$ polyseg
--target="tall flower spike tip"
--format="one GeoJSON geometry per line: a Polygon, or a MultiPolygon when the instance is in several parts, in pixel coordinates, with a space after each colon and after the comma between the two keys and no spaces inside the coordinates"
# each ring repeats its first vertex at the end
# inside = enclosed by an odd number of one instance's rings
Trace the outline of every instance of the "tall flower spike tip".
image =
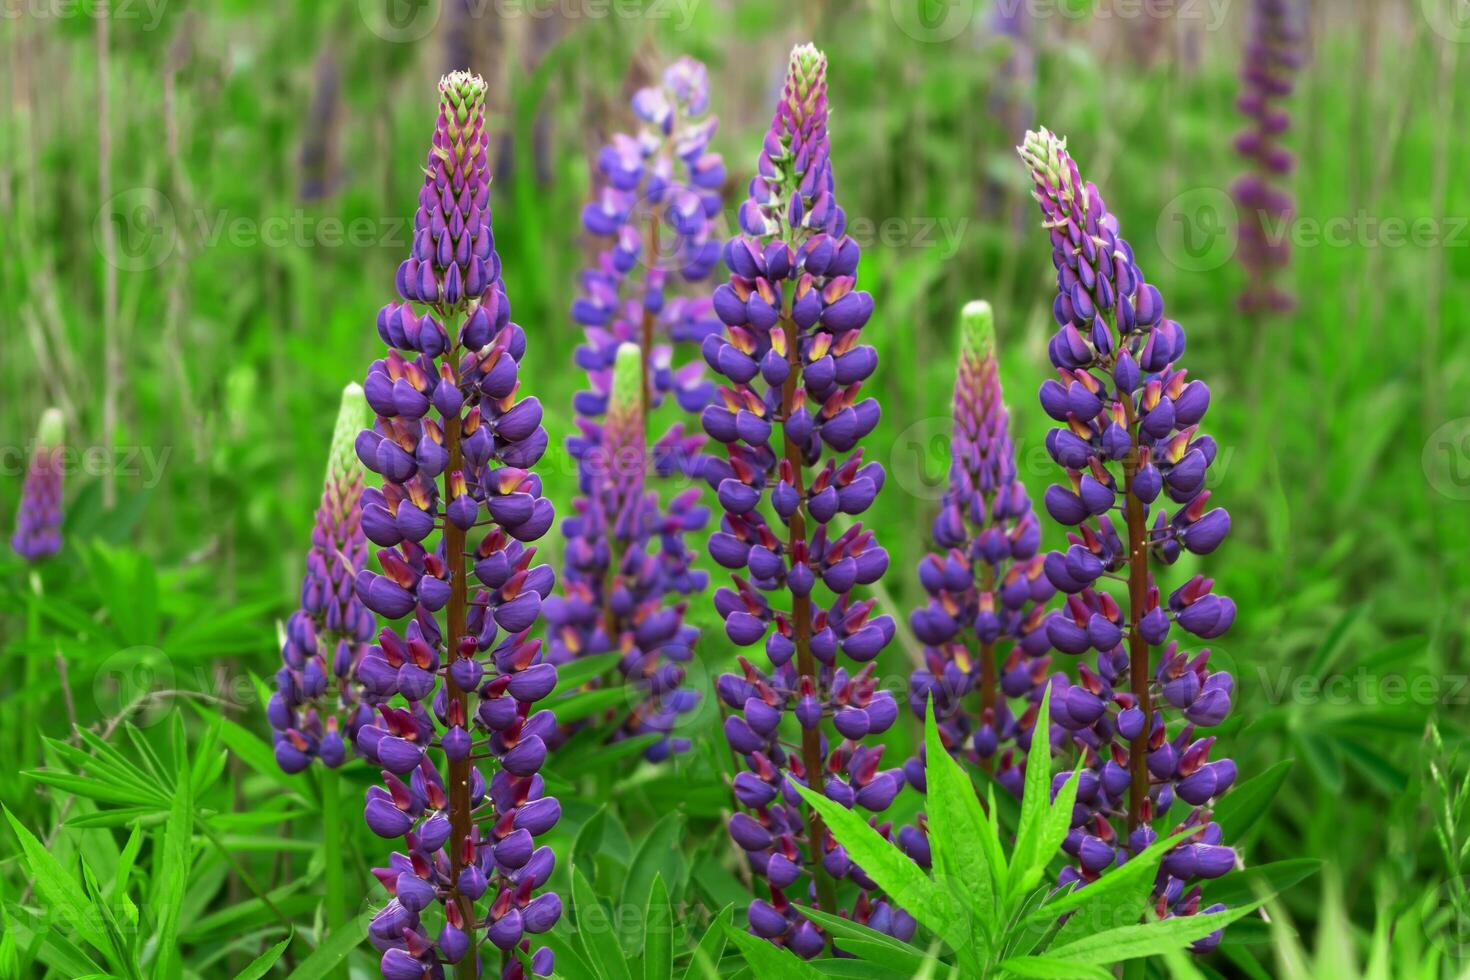
{"type": "MultiPolygon", "coordinates": [[[[1223,635],[1236,617],[1235,603],[1215,592],[1213,580],[1197,574],[1166,596],[1161,593],[1150,566],[1170,566],[1186,551],[1203,556],[1217,549],[1230,529],[1226,510],[1209,508],[1205,479],[1218,447],[1199,427],[1211,400],[1208,388],[1175,366],[1185,348],[1184,330],[1166,317],[1162,296],[1144,277],[1095,185],[1084,182],[1062,139],[1045,130],[1029,134],[1019,153],[1029,168],[1050,241],[1058,288],[1053,313],[1059,328],[1048,348],[1059,377],[1042,384],[1040,405],[1060,426],[1047,434],[1046,447],[1066,476],[1048,489],[1043,502],[1052,518],[1071,529],[1068,549],[1044,556],[1045,576],[1068,597],[1066,607],[1048,618],[1047,635],[1054,649],[1073,656],[1096,650],[1094,665],[1079,664],[1076,684],[1060,673],[1052,678],[1053,744],[1075,743],[1090,771],[1064,849],[1078,864],[1063,871],[1062,884],[1090,880],[1154,842],[1153,822],[1182,800],[1187,812],[1177,826],[1194,833],[1166,856],[1155,893],[1157,915],[1189,915],[1201,910],[1198,880],[1220,877],[1236,860],[1210,816],[1212,803],[1233,784],[1237,769],[1230,759],[1209,760],[1214,737],[1197,737],[1196,730],[1221,724],[1230,709],[1234,686],[1230,674],[1208,670],[1208,649],[1190,656],[1168,638],[1172,628],[1204,640],[1223,635]],[[1127,607],[1096,586],[1100,577],[1127,574],[1127,607]],[[1165,714],[1182,716],[1166,726],[1165,714]]],[[[1205,950],[1219,943],[1218,932],[1195,946],[1205,950]]]]}
{"type": "Polygon", "coordinates": [[[641,127],[635,134],[617,133],[597,156],[593,196],[582,212],[584,230],[607,245],[582,273],[571,311],[586,337],[573,356],[590,384],[573,398],[577,430],[567,447],[579,468],[579,493],[562,528],[566,540],[562,593],[547,602],[549,657],[555,664],[616,649],[624,654],[618,663],[631,697],[614,737],[657,734],[643,755],[656,762],[690,744],[674,734],[679,721],[698,701],[698,693],[679,687],[698,632],[684,623],[684,597],[706,590],[707,574],[692,567],[696,557],[685,538],[704,529],[709,517],[694,491],[679,493],[665,503],[642,489],[648,475],[686,479],[702,471],[704,437],[679,420],[657,438],[646,432],[648,420],[670,395],[684,412],[699,412],[715,391],[698,361],[676,364],[676,354],[721,329],[707,291],[699,288],[720,260],[713,222],[722,209],[723,161],[707,148],[717,123],[708,111],[708,76],[702,63],[683,57],[667,67],[659,83],[634,93],[631,108],[641,127]],[[612,419],[616,363],[630,343],[638,355],[639,405],[624,401],[624,411],[638,410],[637,424],[612,419]],[[625,467],[611,468],[619,438],[624,441],[625,467]],[[637,492],[623,468],[637,466],[637,492]],[[661,545],[656,556],[646,554],[655,539],[661,545]],[[626,507],[607,498],[627,499],[626,507]]]}
{"type": "MultiPolygon", "coordinates": [[[[1045,604],[1056,592],[1041,568],[1039,526],[1024,486],[1019,482],[995,353],[994,314],[987,302],[973,301],[961,313],[960,346],[954,390],[949,484],[933,526],[934,551],[921,561],[917,572],[929,600],[911,615],[911,626],[925,647],[925,664],[910,676],[909,705],[919,719],[932,702],[941,737],[951,751],[983,766],[1017,796],[1023,785],[1023,765],[1050,662],[1045,604]]],[[[917,758],[904,766],[910,781],[924,790],[924,768],[917,758]]],[[[927,845],[909,833],[902,843],[919,843],[916,859],[927,853],[927,845]]]]}
{"type": "Polygon", "coordinates": [[[516,949],[530,955],[534,973],[548,976],[553,966],[550,948],[532,949],[533,937],[553,927],[562,906],[555,892],[541,892],[555,865],[550,846],[535,844],[559,819],[560,807],[539,775],[557,724],[552,711],[534,709],[556,687],[557,671],[532,633],[556,578],[550,566],[534,564],[534,542],[547,532],[555,516],[533,469],[548,445],[539,401],[519,391],[527,334],[512,320],[491,230],[484,81],[457,71],[440,82],[441,102],[415,216],[413,254],[398,268],[397,287],[405,302],[386,305],[378,314],[378,334],[391,349],[370,367],[363,391],[377,418],[355,441],[356,454],[384,483],[363,493],[362,530],[376,544],[379,572],[358,572],[356,595],[383,619],[403,623],[384,626],[358,669],[364,692],[379,700],[377,717],[357,730],[354,749],[382,771],[382,783],[368,789],[364,818],[374,834],[403,844],[375,873],[392,898],[368,927],[388,980],[452,974],[460,980],[482,976],[484,940],[500,951],[509,980],[525,976],[516,949]],[[439,931],[431,936],[420,913],[436,902],[444,911],[430,914],[439,931]],[[488,780],[478,765],[483,758],[495,760],[488,780]]]}
{"type": "Polygon", "coordinates": [[[316,516],[298,610],[288,619],[282,640],[282,665],[276,675],[276,690],[266,709],[273,730],[275,758],[287,773],[301,772],[316,758],[334,769],[346,759],[346,744],[373,715],[374,697],[363,697],[355,674],[376,628],[373,616],[353,592],[353,582],[367,561],[367,541],[362,532],[360,504],[367,472],[353,450],[356,436],[372,418],[361,386],[353,382],[344,387],[330,447],[323,490],[316,516]]]}
{"type": "Polygon", "coordinates": [[[1239,214],[1237,256],[1248,278],[1238,304],[1244,313],[1288,312],[1295,306],[1294,296],[1276,282],[1290,261],[1291,243],[1271,230],[1283,226],[1294,213],[1294,201],[1285,183],[1294,167],[1294,158],[1281,143],[1290,126],[1290,115],[1282,104],[1293,92],[1295,75],[1301,64],[1300,33],[1296,23],[1297,12],[1291,0],[1254,0],[1241,69],[1241,91],[1236,104],[1249,125],[1235,137],[1234,146],[1251,168],[1234,183],[1232,191],[1239,214]]]}
{"type": "Polygon", "coordinates": [[[59,408],[46,409],[40,420],[23,486],[11,543],[16,553],[29,562],[38,562],[58,552],[62,543],[61,535],[64,467],[64,416],[59,408]]]}
{"type": "Polygon", "coordinates": [[[881,814],[903,786],[903,769],[881,767],[883,747],[870,741],[894,724],[898,708],[890,692],[879,690],[872,662],[892,639],[895,624],[854,591],[881,578],[889,556],[861,524],[835,523],[840,515],[859,516],[869,508],[885,481],[882,464],[864,461],[859,445],[879,421],[879,405],[860,391],[877,366],[877,352],[860,338],[873,309],[872,296],[855,288],[860,246],[845,234],[845,217],[835,201],[827,135],[826,59],[808,44],[793,50],[786,80],[740,214],[741,234],[727,242],[724,255],[732,276],[714,294],[715,310],[727,329],[703,342],[705,362],[725,380],[703,415],[704,430],[725,449],[704,471],[724,510],[720,531],[710,538],[710,555],[732,573],[732,585],[713,596],[728,639],[739,648],[763,645],[769,669],[740,657],[740,672],[721,676],[716,689],[727,710],[724,733],[743,767],[733,783],[740,811],[728,827],[754,872],[769,881],[771,900],[756,899],[748,908],[751,931],[808,958],[823,950],[824,934],[785,897],[789,891],[837,915],[835,880],[848,879],[857,886],[858,902],[840,913],[906,940],[915,920],[893,904],[832,839],[816,812],[804,812],[791,780],[819,787],[840,803],[881,814]],[[792,713],[801,731],[800,747],[789,749],[779,722],[792,713]]]}

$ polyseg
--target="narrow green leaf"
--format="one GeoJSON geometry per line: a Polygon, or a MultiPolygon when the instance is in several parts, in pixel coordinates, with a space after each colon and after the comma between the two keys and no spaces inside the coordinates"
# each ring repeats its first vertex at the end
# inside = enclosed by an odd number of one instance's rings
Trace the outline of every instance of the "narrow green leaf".
{"type": "Polygon", "coordinates": [[[572,894],[576,934],[587,961],[603,980],[632,980],[625,956],[617,940],[615,932],[616,925],[601,904],[579,867],[573,866],[572,871],[572,894]]]}
{"type": "MultiPolygon", "coordinates": [[[[679,850],[679,844],[684,835],[682,816],[672,812],[659,821],[639,845],[634,855],[621,891],[621,907],[625,909],[642,909],[647,906],[655,879],[662,876],[666,894],[671,890],[676,895],[682,891],[684,879],[687,873],[687,864],[679,850]]],[[[643,938],[626,929],[625,934],[620,936],[624,947],[631,955],[644,946],[643,938]]]]}
{"type": "Polygon", "coordinates": [[[931,701],[925,717],[926,807],[935,884],[959,901],[967,903],[973,913],[972,932],[980,959],[987,957],[993,945],[996,925],[1001,916],[996,901],[1004,886],[1006,870],[1002,847],[993,826],[981,809],[972,783],[958,762],[953,760],[940,739],[931,701]]]}
{"type": "Polygon", "coordinates": [[[1019,977],[1036,978],[1043,980],[1074,980],[1074,978],[1093,978],[1093,980],[1113,980],[1113,975],[1107,970],[1090,963],[1071,961],[1039,956],[1026,956],[1006,959],[999,965],[1004,969],[1019,977]]]}
{"type": "Polygon", "coordinates": [[[691,954],[690,960],[683,975],[683,980],[720,980],[719,964],[727,944],[727,936],[726,929],[733,923],[734,905],[726,905],[711,921],[704,935],[691,954]]]}
{"type": "Polygon", "coordinates": [[[266,975],[284,953],[294,936],[288,936],[267,950],[254,960],[244,969],[236,975],[235,980],[258,980],[266,975]]]}
{"type": "Polygon", "coordinates": [[[793,954],[730,924],[726,924],[724,928],[727,936],[740,950],[751,970],[753,975],[767,978],[785,980],[819,980],[823,975],[793,954]]]}
{"type": "Polygon", "coordinates": [[[668,892],[661,874],[655,874],[647,899],[644,918],[643,975],[644,980],[671,980],[673,973],[673,945],[675,925],[668,892]]]}
{"type": "MultiPolygon", "coordinates": [[[[862,948],[863,958],[910,977],[918,974],[924,962],[924,954],[917,949],[890,936],[854,922],[850,919],[830,914],[805,906],[799,906],[801,914],[840,940],[842,949],[854,952],[862,948]]],[[[932,777],[928,787],[933,791],[932,777]]]]}
{"type": "Polygon", "coordinates": [[[29,877],[34,880],[37,894],[44,900],[47,909],[61,916],[74,934],[85,941],[110,961],[116,961],[121,952],[112,948],[95,927],[90,906],[81,899],[82,885],[8,809],[0,803],[0,808],[22,846],[22,862],[29,877]]]}
{"type": "Polygon", "coordinates": [[[269,779],[293,797],[302,797],[304,788],[310,786],[309,781],[292,779],[282,772],[269,745],[249,730],[228,719],[220,719],[220,738],[229,749],[252,769],[269,779]]]}
{"type": "Polygon", "coordinates": [[[1279,894],[1321,870],[1323,862],[1317,858],[1298,858],[1258,865],[1235,871],[1214,882],[1210,882],[1204,890],[1204,905],[1219,903],[1231,906],[1257,898],[1261,894],[1279,894]]]}
{"type": "MultiPolygon", "coordinates": [[[[1009,903],[1013,903],[1039,884],[1047,866],[1070,825],[1080,767],[1074,770],[1071,777],[1053,803],[1050,790],[1051,778],[1051,760],[1048,754],[1028,756],[1017,837],[1009,874],[1007,893],[1009,903]]],[[[1051,687],[1044,688],[1039,708],[1036,731],[1048,732],[1051,687]]]]}
{"type": "Polygon", "coordinates": [[[1294,763],[1294,759],[1284,759],[1239,784],[1219,800],[1214,807],[1214,819],[1220,826],[1225,840],[1238,840],[1263,816],[1268,812],[1271,804],[1284,782],[1294,763]]]}
{"type": "Polygon", "coordinates": [[[1200,913],[1190,916],[1180,916],[1097,932],[1048,950],[1049,958],[1104,962],[1108,963],[1159,954],[1170,949],[1179,949],[1255,911],[1262,902],[1258,901],[1246,906],[1214,913],[1200,913]]]}
{"type": "Polygon", "coordinates": [[[557,683],[550,697],[557,698],[577,690],[589,681],[602,675],[614,667],[622,654],[616,651],[580,657],[557,667],[557,683]]]}
{"type": "Polygon", "coordinates": [[[372,916],[372,912],[364,912],[326,936],[313,952],[303,960],[291,974],[288,980],[322,980],[333,972],[365,938],[372,916]]]}
{"type": "Polygon", "coordinates": [[[926,874],[902,851],[883,837],[855,812],[797,783],[791,783],[808,803],[818,811],[829,829],[851,858],[898,904],[942,938],[956,951],[968,949],[971,942],[969,916],[939,891],[926,874]]]}
{"type": "Polygon", "coordinates": [[[158,951],[153,974],[159,980],[170,980],[182,974],[182,960],[177,940],[184,896],[187,889],[192,861],[193,819],[193,793],[183,743],[184,738],[182,714],[175,714],[173,736],[177,761],[181,770],[177,775],[169,819],[164,829],[161,862],[152,904],[157,920],[155,924],[158,951]]]}
{"type": "Polygon", "coordinates": [[[1071,914],[1052,941],[1059,946],[1081,936],[1116,926],[1138,923],[1148,906],[1158,867],[1167,852],[1194,832],[1191,828],[1158,840],[1144,851],[1121,866],[1108,870],[1096,881],[1083,888],[1075,887],[1044,904],[1029,916],[1026,924],[1038,934],[1049,932],[1061,916],[1071,914]]]}

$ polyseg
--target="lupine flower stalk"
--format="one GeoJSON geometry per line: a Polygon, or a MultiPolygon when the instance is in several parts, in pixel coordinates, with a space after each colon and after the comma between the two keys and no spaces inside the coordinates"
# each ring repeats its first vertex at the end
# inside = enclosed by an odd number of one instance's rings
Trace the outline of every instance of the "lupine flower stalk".
{"type": "Polygon", "coordinates": [[[621,537],[605,524],[601,499],[627,491],[632,467],[641,488],[651,456],[656,475],[696,475],[705,438],[677,422],[648,448],[649,416],[671,393],[682,410],[696,412],[708,404],[713,389],[697,360],[675,367],[674,346],[697,343],[721,328],[707,294],[678,295],[678,281],[689,287],[707,278],[719,259],[712,223],[720,209],[724,167],[719,155],[707,150],[717,122],[707,114],[708,82],[704,65],[683,57],[665,69],[660,85],[638,90],[631,105],[643,128],[635,135],[617,134],[598,156],[597,192],[582,214],[586,231],[607,241],[594,266],[582,271],[572,313],[587,337],[574,356],[586,374],[591,386],[574,397],[578,433],[567,444],[579,467],[579,496],[563,529],[568,539],[564,594],[547,605],[553,663],[618,649],[624,654],[619,666],[627,681],[648,693],[619,724],[619,735],[662,733],[644,752],[654,762],[686,747],[688,741],[669,737],[680,715],[694,708],[698,695],[679,687],[698,632],[684,623],[683,596],[704,591],[708,576],[690,567],[695,555],[686,547],[684,534],[701,530],[709,518],[694,489],[679,494],[664,508],[655,496],[636,495],[621,537]],[[637,383],[638,406],[622,405],[618,426],[605,419],[615,387],[615,365],[629,343],[638,352],[637,383]],[[654,536],[662,545],[656,560],[645,553],[654,536]]]}
{"type": "Polygon", "coordinates": [[[719,588],[714,598],[728,637],[739,648],[763,643],[770,669],[740,657],[741,672],[721,676],[716,690],[727,709],[725,735],[744,767],[733,782],[736,799],[747,810],[732,817],[729,832],[770,888],[770,901],[755,900],[747,910],[751,931],[809,958],[824,948],[823,934],[785,897],[792,888],[835,915],[837,879],[850,878],[861,890],[857,905],[843,914],[897,936],[911,935],[915,921],[880,896],[875,885],[830,836],[816,811],[803,811],[791,782],[820,787],[835,801],[879,813],[888,807],[903,784],[902,769],[881,769],[882,748],[862,741],[890,728],[898,712],[891,694],[876,689],[873,661],[893,637],[895,624],[852,591],[883,576],[889,556],[859,523],[839,531],[837,515],[862,515],[885,481],[882,465],[864,462],[859,444],[879,421],[879,405],[860,390],[877,365],[876,351],[859,340],[873,309],[872,296],[855,288],[859,246],[845,234],[845,217],[834,196],[827,130],[826,58],[810,44],[793,50],[780,99],[739,217],[741,232],[724,247],[731,278],[714,292],[715,310],[727,329],[703,342],[706,362],[727,381],[702,416],[706,433],[725,446],[725,459],[711,459],[705,471],[725,514],[709,545],[713,558],[733,573],[733,588],[719,588]],[[801,750],[788,752],[779,728],[794,712],[801,750]]]}
{"type": "MultiPolygon", "coordinates": [[[[713,223],[721,208],[725,170],[720,155],[707,149],[719,121],[708,114],[708,78],[703,64],[683,57],[664,70],[661,85],[638,90],[631,105],[642,126],[637,134],[616,133],[597,156],[596,190],[581,214],[585,231],[607,243],[593,266],[582,270],[571,315],[585,330],[586,342],[576,350],[576,363],[589,374],[592,389],[578,394],[574,406],[581,416],[595,419],[605,411],[611,372],[620,343],[638,343],[645,357],[644,414],[672,393],[683,410],[696,413],[709,402],[712,391],[697,361],[675,368],[672,344],[697,343],[720,328],[707,294],[679,295],[678,280],[692,285],[708,278],[720,259],[713,223]]],[[[698,445],[683,444],[682,426],[677,426],[659,442],[666,456],[687,458],[698,445]]]]}
{"type": "Polygon", "coordinates": [[[688,602],[679,597],[705,589],[708,575],[690,568],[693,555],[684,544],[685,532],[702,528],[708,521],[708,509],[697,506],[698,488],[681,493],[664,512],[656,492],[646,486],[649,461],[644,410],[644,355],[637,343],[625,342],[618,347],[605,416],[599,425],[584,424],[586,439],[578,447],[582,491],[563,527],[568,539],[563,577],[564,597],[553,597],[546,605],[548,623],[555,628],[551,644],[554,655],[572,656],[614,650],[621,654],[617,665],[634,703],[614,734],[618,739],[652,733],[659,736],[644,752],[652,762],[689,747],[689,740],[671,736],[680,717],[698,705],[699,693],[682,685],[699,631],[684,621],[688,602]]]}
{"type": "MultiPolygon", "coordinates": [[[[961,318],[961,344],[952,405],[953,422],[949,486],[932,529],[937,551],[922,559],[917,572],[930,599],[910,617],[914,633],[925,645],[925,666],[912,672],[909,705],[921,720],[932,698],[940,736],[951,752],[979,763],[1018,796],[1024,781],[1015,748],[1027,751],[1049,665],[1045,603],[1056,593],[1041,564],[1039,524],[1017,470],[995,354],[994,316],[988,303],[977,301],[966,305],[961,318]],[[1009,698],[1027,702],[1019,717],[1011,711],[1009,698]]],[[[908,766],[911,781],[923,790],[922,768],[908,766]]]]}
{"type": "Polygon", "coordinates": [[[17,555],[30,562],[38,562],[60,551],[62,542],[63,462],[64,418],[59,408],[49,408],[41,417],[23,485],[11,544],[17,555]]]}
{"type": "MultiPolygon", "coordinates": [[[[556,893],[536,894],[553,872],[554,853],[534,840],[555,825],[561,810],[539,774],[556,721],[551,711],[534,709],[554,688],[558,674],[530,633],[555,582],[551,568],[533,563],[538,540],[555,519],[533,467],[548,445],[538,400],[519,397],[519,375],[527,336],[512,320],[491,230],[484,80],[456,71],[440,81],[440,107],[414,222],[414,249],[397,273],[398,301],[380,310],[377,329],[390,351],[372,365],[363,388],[378,419],[355,440],[358,457],[385,482],[363,494],[363,533],[378,546],[379,573],[364,569],[355,579],[358,597],[385,620],[408,620],[402,628],[386,626],[358,669],[365,693],[381,699],[378,719],[358,729],[356,751],[382,768],[383,784],[368,790],[365,819],[376,835],[405,843],[376,874],[393,897],[368,930],[388,980],[440,976],[449,969],[461,980],[482,976],[480,945],[486,939],[503,954],[505,979],[524,976],[515,948],[530,952],[530,936],[547,931],[561,915],[556,893]],[[443,926],[431,936],[421,916],[434,903],[443,907],[443,926]],[[488,781],[477,764],[488,758],[497,765],[488,781]]],[[[537,975],[550,974],[553,954],[544,946],[531,957],[537,975]]]]}
{"type": "Polygon", "coordinates": [[[1291,248],[1283,229],[1295,210],[1291,193],[1280,184],[1293,171],[1294,157],[1280,142],[1290,125],[1290,116],[1280,103],[1293,93],[1295,72],[1300,66],[1300,37],[1291,0],[1254,0],[1241,69],[1241,92],[1236,105],[1247,120],[1247,128],[1235,137],[1235,148],[1252,168],[1235,182],[1232,191],[1239,215],[1237,253],[1248,278],[1238,304],[1245,313],[1287,312],[1294,307],[1294,296],[1276,283],[1277,274],[1289,264],[1291,248]]]}
{"type": "Polygon", "coordinates": [[[355,438],[371,417],[361,386],[353,382],[344,389],[332,438],[322,496],[316,515],[301,590],[300,607],[289,617],[284,632],[281,667],[276,676],[276,691],[266,711],[274,732],[275,758],[287,773],[301,772],[317,757],[331,769],[340,766],[347,758],[343,727],[351,740],[360,726],[373,718],[372,701],[362,699],[355,673],[376,631],[375,618],[354,592],[356,576],[367,564],[367,541],[361,529],[361,506],[366,470],[354,451],[355,438]]]}
{"type": "MultiPolygon", "coordinates": [[[[1077,684],[1057,674],[1051,700],[1060,738],[1078,746],[1089,771],[1080,785],[1073,829],[1063,847],[1079,862],[1061,880],[1088,882],[1154,842],[1153,821],[1181,800],[1188,810],[1178,825],[1195,832],[1167,856],[1155,891],[1159,916],[1198,912],[1201,892],[1191,881],[1221,876],[1235,863],[1234,851],[1222,844],[1209,807],[1236,779],[1230,759],[1209,760],[1215,738],[1195,733],[1221,723],[1230,707],[1234,681],[1228,673],[1208,670],[1209,651],[1181,652],[1170,630],[1205,640],[1222,635],[1236,618],[1235,603],[1214,591],[1212,579],[1197,574],[1164,596],[1152,570],[1173,565],[1184,552],[1207,555],[1221,544],[1231,525],[1227,511],[1209,506],[1206,474],[1216,455],[1216,443],[1198,427],[1210,402],[1209,388],[1176,366],[1185,348],[1184,331],[1166,316],[1160,291],[1147,282],[1094,184],[1084,182],[1063,140],[1043,128],[1018,149],[1033,178],[1059,284],[1053,312],[1059,327],[1048,348],[1058,375],[1040,390],[1041,407],[1061,425],[1048,433],[1046,447],[1067,478],[1047,489],[1044,504],[1052,518],[1072,529],[1067,550],[1045,555],[1044,572],[1068,598],[1066,608],[1048,619],[1048,638],[1059,652],[1075,655],[1096,650],[1095,667],[1079,664],[1077,684]],[[1127,577],[1126,606],[1102,589],[1102,579],[1127,577]]],[[[1218,942],[1217,934],[1196,947],[1207,948],[1218,942]]]]}

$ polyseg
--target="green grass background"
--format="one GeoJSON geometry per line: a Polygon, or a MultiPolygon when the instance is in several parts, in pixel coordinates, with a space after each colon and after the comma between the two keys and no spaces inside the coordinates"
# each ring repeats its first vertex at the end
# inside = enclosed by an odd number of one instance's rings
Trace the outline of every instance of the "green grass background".
{"type": "MultiPolygon", "coordinates": [[[[254,680],[275,670],[275,624],[292,609],[339,391],[379,353],[373,322],[403,253],[440,72],[461,56],[489,78],[501,157],[493,193],[495,230],[515,315],[530,337],[523,385],[548,407],[547,491],[563,506],[572,495],[571,467],[559,447],[570,426],[573,275],[591,252],[578,223],[591,154],[612,129],[628,125],[627,96],[666,60],[685,52],[707,61],[734,203],[750,173],[789,45],[811,38],[828,52],[837,192],[863,241],[862,285],[873,293],[883,421],[867,448],[893,475],[870,520],[895,558],[880,598],[901,620],[912,604],[942,459],[957,310],[971,297],[994,303],[1021,471],[1036,499],[1053,476],[1034,392],[1045,377],[1052,269],[1014,152],[1016,122],[1063,132],[1190,339],[1185,365],[1215,393],[1207,425],[1222,447],[1212,489],[1234,517],[1234,534],[1217,554],[1180,563],[1167,582],[1204,570],[1241,608],[1214,659],[1237,673],[1236,712],[1219,737],[1246,777],[1293,759],[1280,794],[1241,846],[1247,865],[1310,858],[1258,927],[1209,961],[1209,970],[1352,976],[1377,961],[1439,977],[1467,969],[1458,748],[1470,710],[1465,634],[1470,612],[1470,188],[1466,182],[1470,53],[1438,4],[1314,3],[1308,17],[1308,63],[1292,102],[1299,231],[1321,225],[1340,237],[1299,242],[1288,278],[1301,300],[1295,314],[1258,322],[1234,312],[1242,277],[1225,238],[1201,261],[1182,236],[1218,229],[1213,208],[1240,168],[1230,148],[1246,2],[1177,5],[1173,18],[1101,16],[1132,5],[1039,4],[1033,76],[1006,80],[1007,43],[988,34],[981,0],[913,12],[904,2],[557,4],[550,17],[528,16],[529,2],[483,6],[503,16],[458,18],[448,2],[423,38],[391,42],[368,28],[372,4],[220,1],[122,6],[103,24],[73,7],[11,2],[0,25],[0,442],[6,449],[0,513],[14,513],[22,453],[45,406],[65,408],[70,443],[105,460],[68,480],[67,552],[32,575],[9,554],[1,560],[0,791],[7,808],[61,858],[115,868],[129,823],[94,816],[111,805],[23,775],[41,766],[86,768],[62,753],[73,720],[132,757],[154,751],[165,775],[224,741],[231,755],[193,798],[194,850],[175,926],[185,975],[226,976],[299,924],[278,975],[319,943],[325,836],[336,837],[350,904],[364,910],[383,900],[368,871],[386,852],[358,823],[355,791],[336,825],[324,823],[315,784],[294,790],[250,763],[267,732],[254,680]],[[304,200],[303,146],[325,155],[326,194],[304,200]],[[923,39],[945,14],[966,19],[956,37],[923,39]],[[118,266],[103,261],[104,221],[117,228],[118,266]],[[1390,229],[1418,221],[1430,237],[1406,242],[1390,229]],[[168,746],[176,713],[188,743],[168,746]]],[[[692,729],[697,749],[667,769],[568,763],[564,846],[606,801],[622,824],[588,860],[610,889],[654,823],[674,813],[692,908],[717,908],[741,893],[718,822],[725,798],[718,717],[706,712],[692,729]]],[[[8,934],[22,945],[55,924],[6,836],[0,842],[8,934]]],[[[163,816],[148,817],[134,887],[140,902],[167,902],[163,816]]],[[[699,654],[709,676],[734,659],[715,627],[699,654]]],[[[904,684],[907,653],[896,643],[881,664],[890,685],[904,684]]],[[[910,750],[918,729],[904,723],[889,737],[894,757],[910,750]]]]}

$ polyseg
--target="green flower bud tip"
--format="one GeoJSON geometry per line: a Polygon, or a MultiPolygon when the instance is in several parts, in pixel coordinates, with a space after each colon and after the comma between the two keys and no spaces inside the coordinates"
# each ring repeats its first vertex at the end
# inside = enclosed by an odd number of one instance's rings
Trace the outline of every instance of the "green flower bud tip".
{"type": "Polygon", "coordinates": [[[45,449],[51,449],[60,446],[64,440],[64,417],[62,412],[59,408],[53,407],[47,409],[42,415],[38,425],[37,436],[37,447],[45,449]]]}
{"type": "Polygon", "coordinates": [[[619,345],[616,354],[610,398],[610,411],[627,412],[641,409],[644,381],[643,377],[644,369],[642,350],[637,344],[625,342],[619,345]]]}
{"type": "Polygon", "coordinates": [[[992,356],[995,344],[994,319],[993,311],[989,303],[983,300],[976,300],[968,302],[962,310],[961,321],[961,356],[965,358],[980,358],[992,356]]]}
{"type": "Polygon", "coordinates": [[[342,393],[329,451],[327,474],[328,485],[343,478],[353,477],[362,478],[365,474],[365,469],[358,457],[355,448],[356,436],[364,429],[372,427],[373,415],[366,400],[363,387],[355,382],[346,385],[342,393]]]}

